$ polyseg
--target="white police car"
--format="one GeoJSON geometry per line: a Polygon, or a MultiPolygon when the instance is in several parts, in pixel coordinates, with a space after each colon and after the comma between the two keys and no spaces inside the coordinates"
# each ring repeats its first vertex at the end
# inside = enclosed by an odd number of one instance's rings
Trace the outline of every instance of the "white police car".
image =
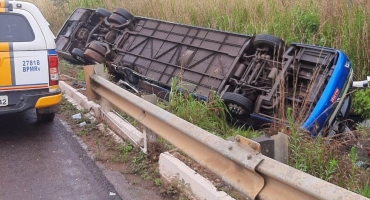
{"type": "Polygon", "coordinates": [[[36,109],[37,117],[38,121],[45,122],[53,120],[58,110],[62,95],[58,85],[59,74],[58,69],[58,59],[55,49],[55,36],[49,28],[49,24],[35,5],[27,2],[0,0],[0,97],[0,114],[4,114],[20,112],[31,109],[36,109]]]}

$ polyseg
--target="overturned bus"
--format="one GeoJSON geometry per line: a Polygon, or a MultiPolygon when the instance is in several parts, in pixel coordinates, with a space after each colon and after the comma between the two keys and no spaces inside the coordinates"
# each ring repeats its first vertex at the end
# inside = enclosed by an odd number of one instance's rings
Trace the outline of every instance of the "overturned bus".
{"type": "Polygon", "coordinates": [[[101,8],[95,9],[79,8],[74,11],[61,28],[56,39],[58,56],[76,64],[84,64],[105,63],[110,73],[116,75],[128,86],[135,89],[142,89],[148,92],[154,93],[163,98],[170,89],[173,77],[180,77],[182,88],[202,99],[206,100],[213,91],[217,92],[228,108],[233,118],[252,126],[257,125],[276,122],[286,124],[286,112],[288,108],[292,109],[294,118],[299,120],[301,129],[306,131],[313,136],[328,134],[327,129],[331,129],[331,134],[341,131],[340,122],[347,117],[350,109],[350,97],[347,92],[352,83],[353,70],[350,62],[345,54],[337,49],[299,43],[286,44],[283,40],[275,36],[267,34],[251,35],[240,34],[158,20],[134,15],[119,7],[112,12],[101,8]]]}

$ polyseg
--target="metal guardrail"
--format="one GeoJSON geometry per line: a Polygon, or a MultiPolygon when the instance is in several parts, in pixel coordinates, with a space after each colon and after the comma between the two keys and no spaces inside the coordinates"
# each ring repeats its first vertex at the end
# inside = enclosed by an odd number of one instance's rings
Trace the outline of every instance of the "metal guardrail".
{"type": "Polygon", "coordinates": [[[278,200],[297,199],[354,199],[359,200],[367,198],[355,193],[305,173],[263,155],[258,150],[259,144],[241,136],[236,137],[235,142],[227,141],[204,130],[164,110],[141,98],[125,90],[96,74],[93,65],[84,66],[87,94],[89,101],[98,98],[102,98],[108,101],[134,118],[141,124],[166,140],[175,146],[203,166],[207,168],[216,174],[233,187],[244,194],[251,199],[274,199],[278,200]]]}

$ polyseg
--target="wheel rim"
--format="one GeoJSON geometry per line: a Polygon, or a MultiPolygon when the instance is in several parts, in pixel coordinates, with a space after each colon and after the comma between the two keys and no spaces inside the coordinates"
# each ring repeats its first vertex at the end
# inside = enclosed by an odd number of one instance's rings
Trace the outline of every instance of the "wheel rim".
{"type": "Polygon", "coordinates": [[[227,105],[229,109],[230,112],[235,115],[241,115],[246,114],[246,110],[240,105],[239,105],[232,103],[228,103],[227,105]]]}
{"type": "Polygon", "coordinates": [[[232,116],[248,116],[252,113],[254,106],[253,107],[253,102],[251,101],[247,98],[242,95],[235,93],[230,92],[226,92],[223,96],[222,98],[225,104],[230,112],[232,116]]]}

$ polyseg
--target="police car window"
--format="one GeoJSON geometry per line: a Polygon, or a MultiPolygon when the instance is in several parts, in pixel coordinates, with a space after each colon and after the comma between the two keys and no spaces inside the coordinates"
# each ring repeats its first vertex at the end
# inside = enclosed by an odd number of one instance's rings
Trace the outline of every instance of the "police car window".
{"type": "Polygon", "coordinates": [[[1,26],[0,31],[0,42],[29,42],[34,40],[35,36],[31,27],[28,21],[24,16],[18,14],[14,14],[4,13],[0,15],[0,22],[1,26]]]}

